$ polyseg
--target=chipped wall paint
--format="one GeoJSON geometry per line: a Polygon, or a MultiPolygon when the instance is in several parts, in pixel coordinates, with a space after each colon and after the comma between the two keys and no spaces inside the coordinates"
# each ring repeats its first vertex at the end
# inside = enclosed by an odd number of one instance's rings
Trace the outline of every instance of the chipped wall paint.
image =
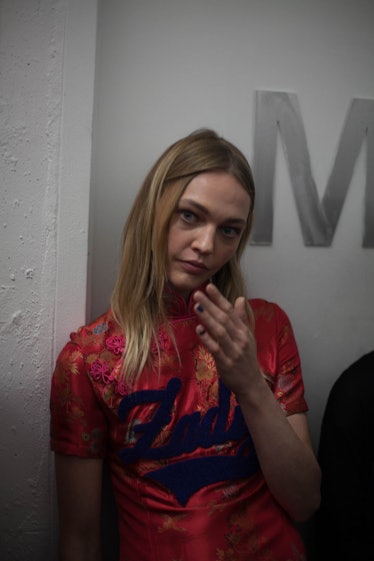
{"type": "Polygon", "coordinates": [[[1,0],[0,5],[0,245],[0,337],[1,369],[0,419],[1,429],[0,451],[1,461],[0,512],[0,558],[9,561],[55,560],[55,501],[52,456],[49,451],[49,391],[51,370],[62,340],[71,327],[65,316],[70,316],[73,321],[82,322],[85,318],[91,133],[87,123],[91,123],[96,32],[96,0],[1,0]],[[70,295],[69,301],[61,301],[58,297],[65,289],[70,295]],[[75,269],[74,280],[67,272],[75,269]],[[72,245],[71,237],[79,240],[72,245]],[[80,202],[77,208],[76,191],[80,202]]]}
{"type": "Polygon", "coordinates": [[[1,260],[4,265],[0,271],[0,338],[2,371],[1,375],[2,393],[0,400],[0,413],[2,429],[1,450],[3,477],[1,491],[1,557],[9,560],[27,558],[47,558],[49,543],[49,459],[46,444],[48,436],[48,372],[51,367],[56,259],[56,234],[55,219],[58,191],[59,132],[61,120],[63,33],[65,15],[63,11],[50,3],[17,1],[1,3],[1,74],[7,78],[2,82],[1,101],[1,221],[3,225],[1,260]],[[48,196],[52,197],[54,212],[46,212],[45,201],[48,196]],[[43,269],[43,262],[49,253],[52,257],[48,262],[48,270],[43,269]],[[40,335],[50,332],[49,340],[40,335]],[[56,170],[51,175],[51,165],[56,170]]]}

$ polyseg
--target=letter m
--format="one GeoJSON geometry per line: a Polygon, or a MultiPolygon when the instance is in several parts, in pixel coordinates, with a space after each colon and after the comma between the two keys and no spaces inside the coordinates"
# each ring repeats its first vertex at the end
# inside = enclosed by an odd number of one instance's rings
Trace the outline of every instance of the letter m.
{"type": "Polygon", "coordinates": [[[273,221],[273,196],[277,135],[279,130],[287,163],[305,246],[330,246],[337,226],[354,170],[354,166],[361,149],[365,136],[367,141],[366,176],[363,247],[374,248],[374,100],[353,99],[349,109],[340,139],[336,156],[322,201],[320,201],[312,173],[306,138],[297,96],[291,93],[264,91],[257,91],[256,96],[256,113],[253,168],[256,186],[256,198],[254,228],[251,243],[255,245],[268,245],[272,243],[273,221]]]}

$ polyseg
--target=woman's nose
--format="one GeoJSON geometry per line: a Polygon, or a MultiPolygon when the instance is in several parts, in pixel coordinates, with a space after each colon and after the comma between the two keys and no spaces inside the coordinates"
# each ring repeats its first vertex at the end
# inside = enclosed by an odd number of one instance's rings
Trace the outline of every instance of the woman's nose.
{"type": "Polygon", "coordinates": [[[215,232],[214,227],[204,226],[197,231],[192,244],[192,247],[202,253],[212,253],[214,249],[215,237],[215,232]]]}

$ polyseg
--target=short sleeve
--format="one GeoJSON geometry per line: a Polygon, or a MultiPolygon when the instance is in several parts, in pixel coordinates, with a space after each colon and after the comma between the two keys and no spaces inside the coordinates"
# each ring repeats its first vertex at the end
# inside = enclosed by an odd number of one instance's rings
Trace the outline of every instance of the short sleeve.
{"type": "Polygon", "coordinates": [[[283,309],[276,304],[261,300],[255,300],[252,305],[255,317],[255,331],[258,350],[258,357],[260,365],[269,383],[276,398],[286,415],[290,415],[309,411],[304,395],[305,389],[302,374],[300,357],[291,322],[283,309]]]}
{"type": "Polygon", "coordinates": [[[86,372],[84,357],[80,346],[70,341],[62,350],[57,360],[51,383],[50,404],[50,445],[52,451],[67,455],[73,455],[85,458],[104,458],[106,446],[107,424],[104,413],[98,401],[90,380],[86,372]]]}
{"type": "Polygon", "coordinates": [[[291,323],[285,312],[278,306],[274,304],[277,318],[278,361],[278,365],[274,391],[287,415],[308,411],[308,408],[304,396],[304,385],[302,377],[301,363],[299,353],[291,323]]]}

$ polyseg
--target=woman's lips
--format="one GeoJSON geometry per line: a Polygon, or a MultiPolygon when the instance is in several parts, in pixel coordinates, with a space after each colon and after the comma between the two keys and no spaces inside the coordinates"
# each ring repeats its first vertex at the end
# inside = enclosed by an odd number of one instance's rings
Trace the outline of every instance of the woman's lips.
{"type": "Polygon", "coordinates": [[[190,273],[195,274],[199,274],[203,272],[208,270],[206,266],[202,263],[201,262],[184,260],[180,260],[181,266],[182,264],[183,269],[190,273]]]}

